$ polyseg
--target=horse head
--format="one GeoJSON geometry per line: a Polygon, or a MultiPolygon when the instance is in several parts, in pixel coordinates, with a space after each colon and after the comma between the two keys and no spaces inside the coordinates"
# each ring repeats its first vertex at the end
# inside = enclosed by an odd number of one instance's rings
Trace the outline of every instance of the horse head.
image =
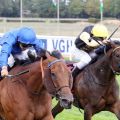
{"type": "Polygon", "coordinates": [[[120,43],[116,43],[118,44],[112,42],[111,45],[112,48],[110,52],[110,60],[111,68],[113,72],[113,73],[118,74],[120,74],[120,43]]]}
{"type": "Polygon", "coordinates": [[[73,82],[73,78],[72,77],[71,72],[66,65],[61,55],[59,53],[59,59],[57,58],[58,56],[58,54],[56,54],[50,55],[48,52],[45,54],[46,58],[47,59],[43,60],[43,67],[44,77],[44,81],[45,85],[49,92],[51,94],[57,98],[58,99],[59,99],[61,106],[65,108],[70,108],[71,106],[72,101],[73,103],[73,96],[71,92],[72,85],[70,84],[73,82]]]}

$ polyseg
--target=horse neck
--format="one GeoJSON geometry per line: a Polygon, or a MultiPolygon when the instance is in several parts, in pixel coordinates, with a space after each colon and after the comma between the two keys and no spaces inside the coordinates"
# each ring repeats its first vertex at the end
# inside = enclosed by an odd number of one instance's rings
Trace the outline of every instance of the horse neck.
{"type": "Polygon", "coordinates": [[[35,92],[33,91],[40,92],[43,87],[43,83],[42,74],[40,66],[40,62],[38,61],[34,63],[33,63],[30,68],[29,79],[27,81],[27,85],[30,90],[31,88],[31,92],[32,91],[35,92]]]}
{"type": "Polygon", "coordinates": [[[115,76],[115,75],[112,70],[111,67],[110,58],[111,60],[110,56],[111,54],[111,50],[109,51],[108,51],[107,55],[105,55],[94,64],[91,66],[91,68],[94,73],[92,73],[96,75],[98,79],[96,79],[100,81],[107,82],[113,80],[113,79],[115,76]]]}

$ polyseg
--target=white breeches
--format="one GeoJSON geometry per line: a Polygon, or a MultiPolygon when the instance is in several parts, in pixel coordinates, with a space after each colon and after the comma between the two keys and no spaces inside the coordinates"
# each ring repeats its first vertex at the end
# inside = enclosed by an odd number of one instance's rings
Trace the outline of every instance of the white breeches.
{"type": "MultiPolygon", "coordinates": [[[[15,59],[14,58],[16,58],[20,60],[25,60],[29,59],[28,54],[27,54],[30,49],[32,51],[32,55],[33,53],[36,57],[37,56],[36,52],[34,48],[29,48],[23,51],[19,54],[14,55],[14,57],[13,56],[11,53],[8,59],[8,64],[10,67],[14,67],[13,66],[15,62],[15,59]]],[[[0,53],[1,51],[2,45],[1,47],[0,45],[0,53]]]]}
{"type": "Polygon", "coordinates": [[[25,60],[29,59],[28,55],[28,51],[31,51],[31,54],[36,57],[37,57],[37,54],[34,48],[32,47],[29,48],[23,51],[19,54],[14,55],[14,57],[20,60],[25,60]]]}
{"type": "Polygon", "coordinates": [[[72,56],[72,60],[76,62],[77,63],[74,63],[75,68],[76,66],[80,69],[84,68],[85,66],[89,64],[92,59],[91,58],[88,53],[82,50],[80,50],[75,47],[74,46],[71,52],[72,56]]]}

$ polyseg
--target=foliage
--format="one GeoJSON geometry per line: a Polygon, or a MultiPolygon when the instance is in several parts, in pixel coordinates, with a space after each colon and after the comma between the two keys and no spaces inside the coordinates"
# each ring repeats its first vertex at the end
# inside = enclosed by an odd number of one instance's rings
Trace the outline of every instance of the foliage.
{"type": "MultiPolygon", "coordinates": [[[[26,17],[40,17],[53,18],[57,17],[57,4],[56,6],[53,2],[53,0],[0,0],[0,16],[5,17],[16,17],[20,16],[20,2],[23,1],[23,16],[26,17]]],[[[82,17],[83,18],[87,18],[91,17],[98,18],[100,17],[100,1],[98,0],[70,0],[69,4],[66,5],[65,1],[63,0],[59,0],[60,2],[60,17],[63,18],[69,17],[70,18],[78,18],[82,17]]],[[[107,17],[113,17],[120,18],[120,12],[119,8],[120,4],[120,0],[103,0],[104,5],[103,8],[104,16],[107,17]]]]}
{"type": "Polygon", "coordinates": [[[88,0],[85,5],[85,9],[86,7],[85,12],[91,17],[99,17],[100,15],[100,11],[98,10],[100,10],[99,6],[100,8],[99,1],[100,0],[88,0]]]}

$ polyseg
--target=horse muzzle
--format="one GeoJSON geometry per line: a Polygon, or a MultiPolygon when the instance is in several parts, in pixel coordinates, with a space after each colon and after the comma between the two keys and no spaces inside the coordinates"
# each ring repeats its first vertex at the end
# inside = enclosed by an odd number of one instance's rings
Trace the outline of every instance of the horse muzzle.
{"type": "Polygon", "coordinates": [[[66,109],[71,109],[72,105],[74,98],[73,100],[73,95],[71,94],[72,95],[63,96],[59,96],[60,106],[66,109]]]}

